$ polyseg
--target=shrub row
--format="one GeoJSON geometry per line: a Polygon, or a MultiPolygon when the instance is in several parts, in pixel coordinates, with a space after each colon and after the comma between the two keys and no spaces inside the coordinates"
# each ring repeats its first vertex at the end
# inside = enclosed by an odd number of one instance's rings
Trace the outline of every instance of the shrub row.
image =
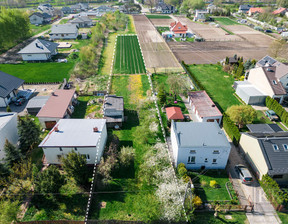
{"type": "Polygon", "coordinates": [[[283,123],[288,124],[288,112],[274,99],[269,96],[267,96],[265,102],[267,107],[275,112],[279,117],[283,123]]]}
{"type": "Polygon", "coordinates": [[[223,113],[223,126],[226,132],[229,136],[233,142],[236,147],[239,143],[239,142],[241,135],[239,129],[237,127],[227,114],[223,113]]]}

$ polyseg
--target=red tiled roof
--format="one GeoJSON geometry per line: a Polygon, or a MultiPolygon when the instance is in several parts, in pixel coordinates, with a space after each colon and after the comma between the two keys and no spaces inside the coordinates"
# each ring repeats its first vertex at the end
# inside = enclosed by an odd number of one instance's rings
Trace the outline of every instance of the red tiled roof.
{"type": "Polygon", "coordinates": [[[173,25],[172,27],[173,23],[171,23],[171,31],[173,31],[175,33],[181,33],[185,32],[183,33],[187,32],[188,29],[186,25],[184,25],[180,22],[178,22],[176,23],[175,21],[174,26],[173,25]]]}
{"type": "Polygon", "coordinates": [[[287,10],[285,9],[287,8],[278,8],[277,10],[273,11],[272,15],[273,14],[276,15],[281,13],[287,10]]]}
{"type": "Polygon", "coordinates": [[[56,90],[53,95],[51,95],[46,103],[37,114],[37,117],[48,117],[59,118],[63,118],[70,103],[74,95],[75,91],[76,90],[62,90],[58,89],[60,90],[56,90]]]}
{"type": "Polygon", "coordinates": [[[167,119],[168,118],[170,120],[183,120],[184,118],[184,117],[180,108],[178,107],[170,107],[166,108],[167,119]]]}
{"type": "Polygon", "coordinates": [[[265,10],[262,8],[250,8],[249,11],[251,13],[258,13],[256,12],[263,13],[265,10]]]}

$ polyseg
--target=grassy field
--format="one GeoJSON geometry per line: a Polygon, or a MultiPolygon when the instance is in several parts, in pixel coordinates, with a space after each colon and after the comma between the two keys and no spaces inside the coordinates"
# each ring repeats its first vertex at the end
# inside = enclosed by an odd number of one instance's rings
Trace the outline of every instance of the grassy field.
{"type": "Polygon", "coordinates": [[[288,213],[281,212],[277,212],[278,215],[283,224],[284,224],[288,223],[288,213]]]}
{"type": "Polygon", "coordinates": [[[183,38],[179,37],[176,37],[178,38],[173,38],[178,42],[194,42],[195,38],[188,38],[190,37],[184,38],[187,40],[183,41],[181,39],[183,38]]]}
{"type": "Polygon", "coordinates": [[[156,27],[157,31],[162,35],[163,32],[171,30],[168,28],[170,27],[156,27]]]}
{"type": "Polygon", "coordinates": [[[223,17],[214,17],[215,21],[216,21],[223,25],[238,25],[240,24],[235,21],[230,19],[231,18],[223,17]]]}
{"type": "Polygon", "coordinates": [[[221,224],[225,223],[226,224],[246,224],[247,222],[247,218],[244,212],[228,212],[226,213],[220,212],[218,218],[215,218],[214,216],[214,212],[197,212],[194,214],[194,218],[192,222],[190,223],[197,224],[221,224]],[[228,219],[225,217],[230,216],[232,217],[232,219],[228,219]]]}
{"type": "Polygon", "coordinates": [[[75,110],[73,114],[72,113],[72,118],[86,118],[89,114],[89,118],[91,116],[94,118],[101,118],[103,117],[101,113],[100,112],[102,109],[103,103],[99,103],[96,101],[100,98],[104,99],[102,98],[104,97],[96,96],[81,96],[77,98],[79,104],[75,106],[75,110]],[[94,100],[95,102],[94,104],[88,105],[87,104],[90,100],[94,100]]]}
{"type": "Polygon", "coordinates": [[[70,72],[73,68],[75,63],[71,62],[67,62],[69,63],[29,63],[15,64],[17,65],[11,64],[1,64],[0,66],[0,70],[9,74],[15,76],[24,80],[28,83],[48,82],[62,82],[65,77],[68,80],[70,76],[70,72]]]}
{"type": "Polygon", "coordinates": [[[138,40],[136,35],[128,36],[123,36],[121,35],[117,37],[117,39],[116,54],[114,62],[114,74],[139,74],[144,73],[146,72],[144,63],[139,44],[138,40]]]}
{"type": "Polygon", "coordinates": [[[31,24],[30,27],[31,25],[32,36],[36,35],[51,28],[51,24],[41,25],[38,26],[34,25],[31,24]]]}
{"type": "Polygon", "coordinates": [[[241,105],[240,101],[233,95],[235,91],[232,86],[234,82],[234,80],[232,76],[222,70],[222,67],[219,65],[200,64],[198,65],[189,65],[189,69],[194,75],[202,84],[205,88],[207,92],[219,109],[223,112],[229,107],[233,105],[241,105]]]}
{"type": "Polygon", "coordinates": [[[145,16],[149,19],[171,19],[171,17],[167,15],[147,15],[145,16]]]}
{"type": "Polygon", "coordinates": [[[222,29],[230,35],[234,35],[234,33],[227,29],[223,27],[220,28],[222,29]]]}
{"type": "Polygon", "coordinates": [[[198,175],[198,172],[188,172],[188,174],[191,178],[192,179],[195,186],[196,194],[199,195],[203,202],[204,201],[227,200],[231,200],[231,199],[225,186],[226,182],[230,182],[227,174],[225,170],[209,170],[208,172],[203,175],[198,175]],[[211,180],[214,180],[218,182],[219,188],[213,188],[209,186],[211,180]],[[202,183],[205,182],[205,184],[202,183]]]}

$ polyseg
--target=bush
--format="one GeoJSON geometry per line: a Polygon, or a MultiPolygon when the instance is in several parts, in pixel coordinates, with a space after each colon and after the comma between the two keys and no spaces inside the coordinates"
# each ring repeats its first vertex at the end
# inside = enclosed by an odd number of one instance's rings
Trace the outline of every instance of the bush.
{"type": "Polygon", "coordinates": [[[126,167],[130,165],[134,160],[135,153],[135,149],[131,147],[122,147],[121,151],[119,155],[119,157],[121,165],[126,166],[126,167]]]}
{"type": "Polygon", "coordinates": [[[180,167],[178,170],[178,174],[182,177],[188,176],[187,175],[187,169],[184,167],[180,167]]]}
{"type": "Polygon", "coordinates": [[[193,196],[192,202],[195,208],[198,208],[203,205],[201,204],[203,203],[200,197],[199,196],[195,196],[194,198],[193,196]]]}
{"type": "Polygon", "coordinates": [[[227,114],[223,113],[223,127],[228,135],[232,140],[235,145],[237,146],[239,143],[241,135],[239,129],[237,127],[227,114]]]}
{"type": "Polygon", "coordinates": [[[186,168],[184,163],[179,163],[177,167],[177,171],[178,170],[182,167],[186,168]]]}
{"type": "Polygon", "coordinates": [[[213,180],[211,180],[210,183],[210,187],[214,188],[218,188],[219,185],[218,185],[217,181],[213,180]]]}
{"type": "Polygon", "coordinates": [[[200,184],[201,184],[201,187],[206,187],[207,185],[207,181],[203,180],[202,180],[200,184]]]}

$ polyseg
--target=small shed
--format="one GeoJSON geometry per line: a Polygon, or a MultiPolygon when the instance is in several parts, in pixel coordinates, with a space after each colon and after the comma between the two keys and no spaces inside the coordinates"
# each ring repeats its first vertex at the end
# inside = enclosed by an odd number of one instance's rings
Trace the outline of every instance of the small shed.
{"type": "Polygon", "coordinates": [[[180,108],[178,107],[167,107],[166,109],[166,113],[168,120],[184,120],[184,117],[180,108]]]}
{"type": "Polygon", "coordinates": [[[37,96],[35,97],[34,97],[30,100],[29,101],[26,107],[28,113],[32,115],[35,115],[35,117],[44,105],[45,105],[49,98],[49,96],[37,96]]]}

